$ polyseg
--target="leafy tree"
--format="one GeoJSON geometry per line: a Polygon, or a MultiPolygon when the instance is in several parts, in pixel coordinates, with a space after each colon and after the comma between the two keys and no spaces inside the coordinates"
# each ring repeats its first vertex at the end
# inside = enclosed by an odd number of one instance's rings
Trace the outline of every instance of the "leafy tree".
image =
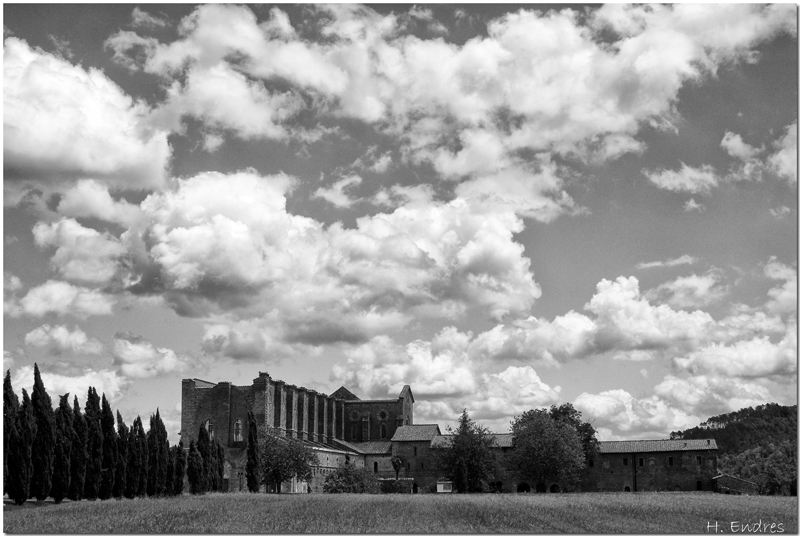
{"type": "Polygon", "coordinates": [[[465,410],[459,420],[459,427],[453,431],[448,425],[447,430],[451,436],[450,445],[436,450],[435,458],[438,469],[452,479],[456,490],[460,493],[482,491],[482,482],[491,479],[496,465],[495,457],[492,448],[494,440],[487,429],[472,421],[465,410]]]}
{"type": "Polygon", "coordinates": [[[115,420],[114,415],[104,394],[102,395],[101,416],[101,426],[103,437],[103,451],[101,477],[100,487],[98,491],[98,497],[102,500],[106,500],[112,497],[115,484],[115,477],[118,453],[118,443],[119,439],[115,427],[115,420]]]}
{"type": "Polygon", "coordinates": [[[82,499],[84,494],[86,468],[88,455],[87,448],[88,429],[86,420],[80,409],[76,395],[73,402],[73,440],[70,463],[71,469],[70,484],[67,496],[70,500],[77,501],[82,499]]]}
{"type": "Polygon", "coordinates": [[[549,412],[551,419],[568,424],[577,431],[580,438],[585,460],[592,460],[596,459],[598,452],[598,443],[596,431],[591,422],[581,420],[582,414],[570,403],[566,403],[559,406],[552,405],[549,412]]]}
{"type": "Polygon", "coordinates": [[[515,447],[508,457],[508,461],[511,467],[520,473],[522,477],[531,481],[544,484],[548,481],[558,481],[563,487],[575,484],[579,478],[580,472],[585,466],[584,454],[579,433],[571,424],[563,420],[553,419],[546,410],[530,410],[512,420],[512,432],[515,437],[515,447]]]}
{"type": "Polygon", "coordinates": [[[55,413],[55,422],[56,430],[54,466],[51,493],[56,504],[61,503],[68,493],[70,485],[71,471],[71,453],[74,440],[73,419],[73,413],[68,401],[69,393],[60,397],[59,405],[55,413]]]}
{"type": "Polygon", "coordinates": [[[130,432],[119,411],[117,411],[117,460],[115,468],[115,478],[112,496],[116,498],[122,498],[125,494],[127,486],[128,447],[130,432]]]}
{"type": "Polygon", "coordinates": [[[252,411],[248,411],[248,429],[247,452],[246,475],[248,490],[252,493],[258,493],[259,489],[261,468],[260,463],[258,436],[258,429],[255,417],[252,411]]]}
{"type": "Polygon", "coordinates": [[[9,476],[8,473],[8,457],[10,441],[11,428],[15,426],[19,404],[18,398],[12,387],[10,376],[10,370],[7,371],[4,381],[4,401],[3,405],[4,413],[4,449],[3,453],[4,471],[4,493],[8,492],[7,485],[9,476]]]}
{"type": "Polygon", "coordinates": [[[147,438],[147,435],[144,430],[143,424],[140,417],[137,417],[138,424],[137,433],[137,442],[138,454],[140,462],[139,481],[136,493],[136,496],[143,497],[147,495],[147,489],[149,478],[149,450],[147,438]]]}
{"type": "Polygon", "coordinates": [[[293,478],[300,480],[308,480],[311,475],[312,466],[318,463],[317,457],[313,450],[307,447],[299,440],[283,437],[272,431],[262,430],[259,439],[259,444],[261,451],[260,463],[262,470],[262,482],[268,487],[275,485],[277,493],[281,493],[281,484],[293,478]]]}
{"type": "Polygon", "coordinates": [[[189,449],[187,473],[191,494],[201,494],[205,492],[205,474],[203,464],[203,460],[193,440],[191,440],[189,449]]]}
{"type": "Polygon", "coordinates": [[[347,464],[338,468],[333,472],[327,476],[323,484],[323,493],[362,493],[375,494],[380,492],[380,486],[375,474],[364,468],[357,468],[352,464],[347,464]]]}
{"type": "Polygon", "coordinates": [[[97,500],[102,476],[103,456],[103,440],[101,418],[100,399],[94,387],[89,387],[85,409],[85,415],[87,426],[87,451],[88,455],[85,475],[84,496],[87,500],[97,500]]]}
{"type": "Polygon", "coordinates": [[[33,471],[31,477],[31,486],[30,493],[40,501],[44,500],[49,496],[52,484],[53,466],[55,451],[55,417],[50,397],[45,390],[37,364],[34,364],[34,384],[31,399],[34,417],[36,424],[36,432],[32,446],[32,457],[33,471]]]}
{"type": "Polygon", "coordinates": [[[719,471],[756,483],[759,494],[770,495],[797,495],[797,441],[784,441],[777,444],[773,443],[747,450],[738,454],[727,454],[720,457],[719,471]]]}
{"type": "Polygon", "coordinates": [[[391,463],[394,470],[396,474],[396,480],[399,480],[399,473],[405,463],[402,457],[397,455],[391,457],[391,463]]]}
{"type": "Polygon", "coordinates": [[[25,389],[22,389],[22,402],[19,409],[18,414],[17,426],[22,448],[22,457],[25,466],[24,471],[24,488],[26,492],[25,500],[34,497],[31,493],[31,480],[33,473],[32,447],[36,432],[36,422],[34,417],[31,399],[25,389]]]}

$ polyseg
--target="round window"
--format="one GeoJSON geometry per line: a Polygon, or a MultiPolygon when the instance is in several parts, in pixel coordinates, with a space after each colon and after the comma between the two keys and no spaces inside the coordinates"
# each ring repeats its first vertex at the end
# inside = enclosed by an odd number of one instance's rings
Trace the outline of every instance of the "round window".
{"type": "Polygon", "coordinates": [[[359,415],[358,411],[354,410],[350,412],[350,419],[353,420],[357,420],[359,416],[359,415]]]}
{"type": "Polygon", "coordinates": [[[384,410],[381,410],[378,415],[379,419],[384,420],[388,417],[388,412],[384,410]]]}

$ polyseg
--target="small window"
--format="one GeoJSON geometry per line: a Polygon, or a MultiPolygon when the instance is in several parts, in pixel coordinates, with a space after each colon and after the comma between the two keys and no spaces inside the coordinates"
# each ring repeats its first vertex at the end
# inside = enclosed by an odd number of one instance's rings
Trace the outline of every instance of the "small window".
{"type": "Polygon", "coordinates": [[[669,466],[673,466],[674,462],[673,461],[673,457],[669,456],[671,457],[668,457],[668,464],[669,466]]]}
{"type": "Polygon", "coordinates": [[[385,439],[387,435],[387,430],[386,425],[382,423],[381,426],[380,431],[380,435],[381,439],[385,439]]]}
{"type": "Polygon", "coordinates": [[[420,465],[420,470],[424,470],[424,463],[421,462],[420,465]]]}
{"type": "Polygon", "coordinates": [[[356,439],[357,429],[357,425],[353,424],[351,428],[351,439],[355,440],[356,439]]]}
{"type": "Polygon", "coordinates": [[[373,467],[374,473],[378,473],[378,461],[374,462],[373,467]]]}
{"type": "Polygon", "coordinates": [[[589,467],[594,467],[594,460],[590,459],[589,462],[589,467]]]}
{"type": "Polygon", "coordinates": [[[417,446],[413,447],[413,455],[416,456],[417,456],[417,447],[415,447],[417,446]]]}
{"type": "Polygon", "coordinates": [[[698,466],[701,465],[702,465],[702,457],[700,456],[696,456],[696,462],[698,466]]]}
{"type": "Polygon", "coordinates": [[[411,471],[411,464],[409,461],[407,465],[407,470],[410,471],[411,471]]]}
{"type": "Polygon", "coordinates": [[[623,459],[623,466],[627,466],[628,464],[628,458],[626,457],[624,458],[623,459]]]}
{"type": "Polygon", "coordinates": [[[641,458],[641,456],[638,460],[638,465],[641,467],[645,466],[644,465],[644,458],[641,458]]]}
{"type": "Polygon", "coordinates": [[[206,420],[204,424],[204,426],[208,432],[209,438],[213,440],[214,436],[213,425],[210,420],[206,420]]]}
{"type": "Polygon", "coordinates": [[[242,436],[242,430],[241,432],[242,425],[241,420],[237,420],[234,424],[234,442],[239,442],[243,441],[242,436]]]}

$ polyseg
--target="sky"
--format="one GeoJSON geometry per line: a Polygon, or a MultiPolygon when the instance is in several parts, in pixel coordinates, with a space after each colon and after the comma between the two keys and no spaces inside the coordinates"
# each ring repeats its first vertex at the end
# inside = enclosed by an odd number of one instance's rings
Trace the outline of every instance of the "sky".
{"type": "Polygon", "coordinates": [[[160,410],[174,443],[180,426],[180,380],[188,377],[248,386],[261,370],[278,379],[330,394],[342,384],[363,399],[395,397],[407,383],[415,395],[415,422],[453,426],[462,411],[494,432],[506,432],[513,417],[531,409],[571,402],[604,439],[664,438],[716,415],[764,403],[797,404],[797,5],[392,5],[6,5],[4,9],[3,116],[4,362],[17,392],[33,384],[33,364],[38,362],[48,393],[84,396],[91,384],[129,421],[160,410]]]}

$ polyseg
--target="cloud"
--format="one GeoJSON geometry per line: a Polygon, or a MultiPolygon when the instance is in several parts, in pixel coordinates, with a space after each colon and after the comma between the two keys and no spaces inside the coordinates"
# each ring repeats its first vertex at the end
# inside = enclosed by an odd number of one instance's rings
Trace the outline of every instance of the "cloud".
{"type": "Polygon", "coordinates": [[[727,131],[726,132],[721,142],[721,145],[729,155],[742,161],[746,161],[750,160],[763,150],[763,148],[757,149],[749,145],[743,141],[740,135],[727,131]]]}
{"type": "Polygon", "coordinates": [[[770,214],[777,219],[785,219],[787,215],[791,213],[791,209],[786,206],[781,206],[777,208],[770,209],[770,214]]]}
{"type": "Polygon", "coordinates": [[[167,21],[165,19],[156,17],[151,15],[138,7],[134,7],[132,14],[132,25],[136,27],[163,28],[167,25],[167,21]]]}
{"type": "MultiPolygon", "coordinates": [[[[117,373],[117,371],[105,369],[100,370],[86,369],[79,375],[65,375],[49,372],[40,368],[42,381],[48,393],[56,403],[58,395],[70,393],[70,397],[77,395],[80,401],[85,401],[89,387],[94,387],[100,395],[104,394],[110,402],[118,401],[128,386],[128,380],[117,373]]],[[[17,368],[12,374],[12,384],[17,392],[24,388],[31,392],[34,380],[34,367],[29,365],[17,368]]]]}
{"type": "Polygon", "coordinates": [[[59,315],[71,314],[80,318],[96,315],[106,315],[111,314],[115,299],[98,291],[72,285],[66,282],[53,280],[49,280],[41,285],[30,289],[24,297],[19,300],[22,312],[30,316],[41,317],[48,313],[55,313],[59,315]]]}
{"type": "Polygon", "coordinates": [[[796,122],[786,127],[784,136],[777,141],[772,145],[776,151],[768,157],[768,165],[780,176],[784,178],[791,184],[797,183],[797,124],[796,122]]]}
{"type": "Polygon", "coordinates": [[[35,243],[42,248],[55,247],[56,251],[51,260],[51,265],[58,274],[66,279],[92,284],[107,284],[116,275],[121,258],[126,254],[126,249],[120,241],[108,233],[102,233],[90,228],[83,227],[73,219],[62,219],[52,223],[38,222],[33,229],[35,243]]]}
{"type": "Polygon", "coordinates": [[[704,204],[696,202],[694,198],[690,198],[684,205],[684,212],[696,211],[701,213],[705,211],[707,207],[704,204]]]}
{"type": "Polygon", "coordinates": [[[60,355],[64,353],[75,353],[98,354],[102,351],[103,347],[102,343],[96,339],[88,337],[77,325],[74,330],[70,331],[68,327],[64,325],[56,325],[51,327],[49,324],[45,324],[26,334],[24,339],[26,345],[42,348],[46,348],[48,352],[54,355],[60,355]]]}
{"type": "Polygon", "coordinates": [[[339,208],[349,208],[355,202],[344,190],[349,191],[362,183],[362,178],[356,175],[344,178],[336,182],[328,188],[320,188],[316,190],[312,196],[324,199],[339,208]]]}
{"type": "Polygon", "coordinates": [[[155,348],[153,344],[141,337],[136,336],[129,332],[124,333],[119,332],[114,335],[113,351],[115,364],[119,365],[121,373],[128,378],[142,379],[173,372],[185,372],[190,366],[190,358],[176,354],[173,350],[166,348],[155,348]]]}
{"type": "Polygon", "coordinates": [[[700,168],[689,167],[685,163],[681,163],[681,169],[677,171],[672,170],[644,171],[645,176],[655,185],[660,188],[676,192],[687,192],[695,194],[700,193],[708,193],[710,189],[718,185],[719,180],[713,168],[709,165],[705,165],[700,168]]]}
{"type": "Polygon", "coordinates": [[[636,265],[636,269],[646,269],[658,267],[672,267],[687,264],[693,264],[697,262],[697,258],[686,254],[680,257],[663,261],[659,261],[643,262],[636,265]]]}
{"type": "Polygon", "coordinates": [[[729,292],[729,287],[719,285],[720,277],[718,272],[711,270],[702,275],[693,274],[688,276],[679,277],[674,280],[664,283],[653,289],[648,290],[645,295],[649,300],[667,303],[676,308],[682,309],[687,308],[699,308],[707,306],[724,298],[729,292]]]}
{"type": "Polygon", "coordinates": [[[780,314],[797,314],[797,270],[777,261],[776,257],[772,256],[764,269],[764,273],[768,278],[785,282],[779,287],[774,287],[768,292],[769,300],[765,306],[769,311],[780,314]]]}
{"type": "Polygon", "coordinates": [[[65,216],[76,218],[96,218],[105,221],[113,222],[126,227],[132,226],[141,215],[139,208],[123,199],[118,201],[113,199],[108,190],[108,186],[93,180],[80,180],[64,193],[57,207],[57,212],[65,216]]]}
{"type": "Polygon", "coordinates": [[[6,181],[27,181],[42,185],[88,177],[99,180],[116,189],[158,188],[164,183],[170,151],[165,131],[153,128],[149,121],[150,111],[146,104],[133,100],[99,70],[93,69],[86,70],[38,49],[31,48],[25,41],[10,37],[4,40],[4,172],[6,181]]]}

